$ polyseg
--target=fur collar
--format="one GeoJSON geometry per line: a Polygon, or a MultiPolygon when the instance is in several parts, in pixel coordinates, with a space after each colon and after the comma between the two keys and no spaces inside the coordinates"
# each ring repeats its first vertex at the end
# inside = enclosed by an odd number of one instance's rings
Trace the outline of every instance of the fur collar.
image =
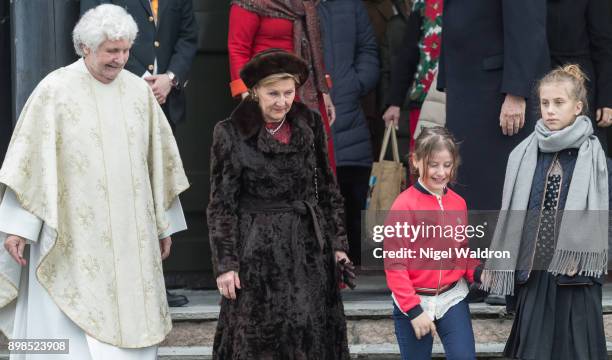
{"type": "Polygon", "coordinates": [[[236,107],[230,116],[230,120],[235,126],[240,136],[243,140],[247,140],[257,136],[257,146],[260,151],[267,152],[291,152],[300,151],[313,144],[315,121],[321,121],[320,116],[309,109],[302,103],[295,101],[292,106],[287,115],[286,120],[291,126],[291,139],[289,144],[283,144],[276,140],[265,130],[263,117],[258,104],[250,100],[245,99],[236,107]]]}

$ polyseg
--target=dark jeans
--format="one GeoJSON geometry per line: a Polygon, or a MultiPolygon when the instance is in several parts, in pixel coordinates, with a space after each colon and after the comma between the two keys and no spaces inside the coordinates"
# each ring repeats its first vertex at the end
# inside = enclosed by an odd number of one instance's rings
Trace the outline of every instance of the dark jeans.
{"type": "MultiPolygon", "coordinates": [[[[447,359],[451,360],[456,359],[476,359],[475,343],[468,304],[465,300],[463,300],[452,307],[445,313],[443,317],[434,321],[437,332],[443,344],[447,359]]],[[[395,325],[396,336],[398,341],[402,360],[427,360],[431,359],[433,340],[432,334],[428,334],[417,341],[411,322],[407,316],[402,313],[396,305],[394,305],[393,317],[395,325]]]]}
{"type": "Polygon", "coordinates": [[[365,205],[368,191],[368,185],[371,167],[347,166],[337,166],[337,178],[341,193],[345,200],[346,229],[349,246],[349,252],[348,256],[355,265],[360,265],[361,252],[361,211],[365,209],[365,205]]]}

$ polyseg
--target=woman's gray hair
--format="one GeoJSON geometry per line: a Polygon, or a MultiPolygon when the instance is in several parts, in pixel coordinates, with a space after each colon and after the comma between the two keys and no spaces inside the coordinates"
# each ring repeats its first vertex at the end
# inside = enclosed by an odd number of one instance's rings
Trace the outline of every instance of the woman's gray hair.
{"type": "Polygon", "coordinates": [[[138,30],[137,24],[129,13],[122,7],[110,4],[103,4],[91,9],[84,13],[76,25],[73,31],[73,44],[77,55],[84,57],[84,46],[95,52],[104,41],[127,40],[132,44],[137,36],[138,30]]]}

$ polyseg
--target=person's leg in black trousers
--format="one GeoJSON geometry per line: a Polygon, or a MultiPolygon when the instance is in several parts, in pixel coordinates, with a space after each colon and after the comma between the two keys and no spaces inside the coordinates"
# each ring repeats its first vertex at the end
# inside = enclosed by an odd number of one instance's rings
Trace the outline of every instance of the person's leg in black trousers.
{"type": "MultiPolygon", "coordinates": [[[[168,303],[170,307],[178,307],[186,305],[189,301],[185,295],[175,294],[171,293],[167,290],[166,289],[166,294],[168,303]]],[[[168,122],[174,135],[176,134],[176,124],[172,121],[168,119],[168,122]]],[[[165,111],[166,117],[167,115],[167,108],[163,107],[165,111]]]]}
{"type": "Polygon", "coordinates": [[[349,257],[355,265],[361,265],[361,211],[365,209],[365,205],[368,191],[368,183],[371,170],[371,167],[347,166],[341,166],[337,168],[337,178],[341,193],[345,200],[346,227],[349,246],[349,257]]]}

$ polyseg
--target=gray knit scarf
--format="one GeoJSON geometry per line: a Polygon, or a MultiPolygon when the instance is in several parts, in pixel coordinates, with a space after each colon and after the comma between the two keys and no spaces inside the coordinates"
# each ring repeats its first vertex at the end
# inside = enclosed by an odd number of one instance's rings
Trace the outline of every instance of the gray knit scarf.
{"type": "Polygon", "coordinates": [[[558,131],[550,131],[540,119],[537,123],[534,132],[518,145],[511,153],[508,160],[504,185],[501,211],[490,248],[492,250],[506,250],[510,252],[510,259],[491,258],[487,260],[482,276],[482,288],[494,294],[507,295],[513,294],[516,267],[521,242],[526,211],[528,205],[532,183],[537,164],[538,150],[547,153],[552,153],[571,148],[579,148],[575,167],[569,188],[556,246],[548,271],[553,274],[597,276],[607,272],[608,228],[608,173],[605,153],[593,132],[590,118],[580,115],[573,124],[558,131]]]}

